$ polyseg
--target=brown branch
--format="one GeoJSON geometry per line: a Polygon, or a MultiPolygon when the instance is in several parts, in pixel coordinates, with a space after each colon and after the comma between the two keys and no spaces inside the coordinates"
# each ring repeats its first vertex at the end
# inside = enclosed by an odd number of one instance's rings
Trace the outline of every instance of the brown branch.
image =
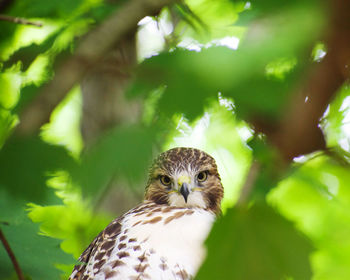
{"type": "Polygon", "coordinates": [[[19,125],[16,133],[28,135],[38,131],[43,124],[49,121],[49,117],[52,111],[65,96],[67,92],[82,79],[86,72],[98,62],[107,53],[128,33],[136,29],[139,21],[146,16],[153,15],[159,12],[165,6],[175,3],[177,0],[133,0],[125,2],[127,3],[111,15],[112,16],[105,21],[98,27],[87,35],[80,44],[74,55],[64,62],[62,64],[56,72],[54,79],[48,84],[31,104],[22,112],[19,125]]]}
{"type": "Polygon", "coordinates": [[[0,20],[2,21],[6,21],[18,24],[27,25],[32,25],[38,27],[42,27],[42,24],[38,22],[35,22],[28,20],[24,18],[16,17],[5,15],[0,14],[0,20]]]}
{"type": "Polygon", "coordinates": [[[14,1],[15,0],[1,0],[0,3],[0,12],[2,12],[6,10],[7,8],[11,6],[14,1]]]}
{"type": "Polygon", "coordinates": [[[260,163],[256,161],[254,161],[250,167],[245,182],[243,186],[238,200],[236,204],[238,207],[246,204],[249,199],[250,195],[252,191],[258,175],[260,171],[260,163]]]}
{"type": "Polygon", "coordinates": [[[23,275],[22,271],[16,258],[10,246],[3,233],[1,229],[0,230],[0,239],[3,244],[4,247],[12,262],[17,275],[19,280],[23,280],[25,279],[23,275]]]}
{"type": "Polygon", "coordinates": [[[350,53],[350,26],[348,20],[350,12],[350,1],[346,0],[333,0],[329,3],[331,6],[330,28],[325,40],[327,48],[327,54],[321,62],[316,64],[306,77],[306,81],[304,85],[300,86],[300,91],[291,102],[291,106],[285,115],[277,131],[268,136],[271,142],[278,147],[283,158],[288,162],[297,156],[325,148],[325,142],[323,134],[319,127],[319,120],[323,115],[327,107],[339,89],[349,77],[350,53]],[[304,101],[306,96],[308,97],[307,102],[304,101]]]}
{"type": "MultiPolygon", "coordinates": [[[[319,127],[319,122],[329,104],[332,100],[339,89],[350,77],[350,24],[348,20],[350,12],[350,1],[346,0],[331,0],[327,3],[330,5],[330,23],[324,40],[327,47],[327,53],[321,62],[315,64],[305,76],[304,83],[299,86],[299,90],[293,95],[294,97],[290,102],[290,106],[277,127],[272,127],[268,124],[262,124],[258,121],[252,123],[258,131],[266,134],[268,142],[277,148],[281,157],[274,162],[276,174],[282,174],[294,157],[319,150],[323,150],[326,148],[324,135],[319,127]]],[[[238,201],[239,206],[246,201],[253,188],[257,175],[254,171],[255,168],[253,164],[248,175],[240,197],[238,201]]]]}

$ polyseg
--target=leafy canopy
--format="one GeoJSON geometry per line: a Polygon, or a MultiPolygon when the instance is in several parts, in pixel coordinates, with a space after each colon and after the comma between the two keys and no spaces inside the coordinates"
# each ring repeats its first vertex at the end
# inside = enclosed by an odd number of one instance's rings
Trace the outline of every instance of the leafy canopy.
{"type": "MultiPolygon", "coordinates": [[[[33,135],[25,136],[15,132],[23,111],[31,106],[45,84],[55,77],[56,66],[73,57],[80,40],[129,2],[122,1],[80,0],[72,1],[16,0],[1,13],[40,22],[42,28],[0,21],[0,227],[11,247],[27,279],[66,279],[79,255],[112,218],[129,209],[136,200],[140,202],[147,177],[147,171],[153,157],[163,150],[176,146],[191,146],[205,150],[216,158],[225,189],[224,212],[215,225],[207,241],[207,258],[198,273],[197,279],[346,279],[350,278],[349,179],[349,86],[344,84],[320,122],[329,150],[296,159],[282,176],[276,176],[275,153],[267,144],[266,137],[250,124],[262,121],[275,128],[287,110],[310,68],[321,63],[328,46],[320,40],[330,22],[330,16],[322,1],[271,1],[187,0],[162,10],[133,28],[138,30],[138,64],[131,70],[132,80],[123,94],[132,102],[138,100],[143,115],[133,123],[119,123],[103,132],[91,146],[85,147],[80,127],[84,113],[85,97],[77,80],[75,86],[52,112],[49,122],[33,135]],[[252,187],[252,198],[241,207],[235,205],[251,175],[248,169],[256,160],[261,168],[252,187]],[[115,208],[124,203],[125,209],[115,208]]],[[[1,279],[15,279],[13,266],[5,250],[0,249],[1,279]]],[[[100,112],[109,110],[101,106],[100,112]]]]}

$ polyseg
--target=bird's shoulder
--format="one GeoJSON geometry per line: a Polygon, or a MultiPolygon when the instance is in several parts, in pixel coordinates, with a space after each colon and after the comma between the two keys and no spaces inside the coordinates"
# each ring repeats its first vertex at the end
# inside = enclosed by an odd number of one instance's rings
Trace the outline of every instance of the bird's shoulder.
{"type": "Polygon", "coordinates": [[[142,203],[124,214],[113,220],[104,230],[99,233],[84,251],[81,255],[78,260],[78,264],[74,268],[69,280],[76,280],[80,279],[84,272],[89,261],[93,256],[94,258],[97,253],[101,255],[100,261],[103,261],[103,259],[108,257],[108,253],[113,249],[115,240],[121,232],[121,229],[124,218],[133,213],[137,213],[153,205],[149,203],[142,203]]]}
{"type": "Polygon", "coordinates": [[[146,213],[153,210],[158,209],[164,208],[164,206],[158,205],[153,202],[145,201],[130,210],[124,214],[113,220],[104,230],[99,233],[84,251],[81,255],[78,260],[78,264],[74,268],[69,280],[76,280],[80,279],[83,274],[84,276],[87,265],[93,257],[96,265],[101,264],[101,266],[110,255],[115,245],[116,240],[122,231],[122,227],[124,220],[133,217],[137,217],[142,218],[141,216],[146,213]]]}

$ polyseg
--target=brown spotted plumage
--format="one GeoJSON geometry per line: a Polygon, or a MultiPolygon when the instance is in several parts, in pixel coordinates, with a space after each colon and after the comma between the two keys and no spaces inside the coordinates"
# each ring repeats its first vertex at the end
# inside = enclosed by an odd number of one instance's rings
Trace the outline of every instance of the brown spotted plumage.
{"type": "Polygon", "coordinates": [[[148,182],[146,188],[144,202],[110,223],[93,241],[82,254],[69,279],[74,280],[109,279],[113,280],[122,279],[177,279],[184,280],[193,279],[202,261],[205,254],[203,243],[215,218],[220,212],[220,205],[223,195],[223,190],[215,161],[211,156],[197,149],[187,148],[175,148],[161,154],[154,162],[150,169],[148,182]]]}

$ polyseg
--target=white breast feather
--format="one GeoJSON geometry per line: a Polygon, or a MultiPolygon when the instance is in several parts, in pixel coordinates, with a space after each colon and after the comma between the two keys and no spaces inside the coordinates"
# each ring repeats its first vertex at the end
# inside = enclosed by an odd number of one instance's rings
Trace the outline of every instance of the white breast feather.
{"type": "Polygon", "coordinates": [[[202,208],[206,208],[205,200],[204,199],[202,193],[198,191],[193,191],[188,197],[187,204],[185,201],[183,196],[178,193],[171,193],[169,196],[169,203],[171,206],[184,207],[189,207],[187,206],[202,208]]]}
{"type": "Polygon", "coordinates": [[[119,267],[118,272],[115,276],[108,278],[112,280],[125,279],[151,279],[155,280],[184,279],[189,279],[195,275],[205,256],[205,249],[203,244],[210,230],[215,217],[211,212],[196,208],[194,209],[178,208],[165,213],[160,212],[156,212],[147,218],[147,213],[140,215],[131,214],[123,220],[122,228],[122,232],[126,230],[127,239],[117,242],[109,260],[106,263],[101,271],[94,279],[99,280],[106,279],[105,275],[112,270],[111,264],[118,259],[117,255],[120,251],[117,245],[124,241],[127,247],[122,250],[130,255],[120,260],[127,264],[119,267]],[[172,217],[183,212],[187,213],[178,218],[174,218],[166,224],[164,223],[172,217]],[[161,220],[154,223],[144,223],[156,217],[162,217],[161,220]],[[135,269],[135,267],[141,268],[148,264],[141,275],[135,269]],[[181,269],[187,272],[189,278],[184,278],[181,269]],[[139,259],[142,255],[146,258],[142,263],[139,259]],[[166,265],[167,269],[161,269],[161,265],[166,265]],[[127,242],[131,239],[136,239],[136,242],[127,242]],[[141,249],[135,250],[135,246],[140,246],[141,249]]]}

